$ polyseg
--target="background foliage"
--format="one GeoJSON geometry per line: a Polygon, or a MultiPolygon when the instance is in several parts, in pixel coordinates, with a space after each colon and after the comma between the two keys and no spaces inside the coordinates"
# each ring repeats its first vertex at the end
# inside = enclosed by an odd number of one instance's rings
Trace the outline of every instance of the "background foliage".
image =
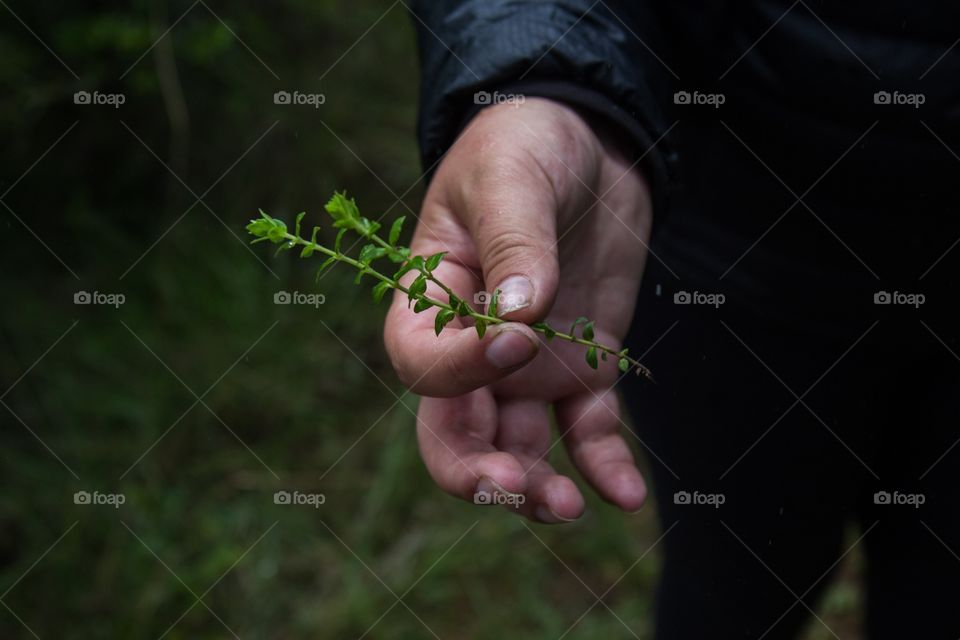
{"type": "MultiPolygon", "coordinates": [[[[432,486],[416,455],[412,412],[417,404],[394,381],[377,333],[384,312],[337,270],[319,281],[295,256],[250,251],[242,227],[259,206],[283,219],[307,208],[307,225],[321,221],[321,205],[336,187],[356,193],[365,212],[394,216],[415,211],[423,189],[413,133],[417,83],[413,31],[402,2],[293,0],[250,4],[138,0],[128,3],[10,2],[0,9],[0,76],[5,92],[0,111],[5,149],[0,162],[3,288],[0,431],[0,636],[101,638],[312,637],[455,638],[528,637],[648,637],[658,559],[656,549],[634,565],[658,537],[653,505],[628,518],[592,498],[583,521],[558,529],[526,524],[501,511],[477,509],[444,496],[432,486]],[[122,92],[127,100],[119,109],[72,103],[75,90],[122,92]],[[295,489],[327,496],[321,508],[274,505],[273,492],[295,489]],[[124,493],[122,508],[74,505],[73,493],[80,490],[124,493]],[[273,93],[281,89],[326,95],[321,108],[273,104],[273,93]],[[75,291],[124,293],[122,308],[73,305],[75,291]],[[320,308],[273,305],[280,289],[325,294],[320,308]],[[605,600],[581,617],[615,581],[605,600]]],[[[831,592],[824,616],[835,629],[850,629],[858,593],[848,579],[831,592]]]]}

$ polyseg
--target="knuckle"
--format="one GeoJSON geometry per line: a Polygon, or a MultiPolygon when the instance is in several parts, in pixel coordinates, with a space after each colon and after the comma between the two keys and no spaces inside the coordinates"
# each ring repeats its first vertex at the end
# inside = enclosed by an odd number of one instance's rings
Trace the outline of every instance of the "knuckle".
{"type": "Polygon", "coordinates": [[[462,183],[463,195],[467,201],[489,199],[489,193],[506,192],[512,185],[529,183],[529,179],[535,175],[529,155],[508,139],[499,136],[481,144],[473,162],[473,169],[462,183]]]}
{"type": "Polygon", "coordinates": [[[489,237],[481,250],[481,261],[488,273],[496,272],[507,266],[515,270],[523,266],[528,262],[541,258],[550,251],[541,247],[542,239],[540,235],[524,229],[515,227],[492,229],[489,237]]]}

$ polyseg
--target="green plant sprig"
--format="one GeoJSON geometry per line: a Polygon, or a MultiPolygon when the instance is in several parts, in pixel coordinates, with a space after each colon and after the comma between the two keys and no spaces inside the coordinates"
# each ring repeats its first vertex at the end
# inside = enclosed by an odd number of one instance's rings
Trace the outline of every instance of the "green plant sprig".
{"type": "MultiPolygon", "coordinates": [[[[301,235],[301,223],[306,214],[302,212],[297,215],[293,232],[289,231],[286,223],[260,211],[261,217],[251,220],[245,229],[256,238],[251,243],[267,241],[278,245],[277,253],[301,246],[300,256],[305,259],[317,253],[327,256],[317,272],[317,278],[338,261],[357,269],[355,283],[359,285],[365,275],[378,281],[373,288],[373,298],[378,303],[389,289],[394,289],[406,294],[414,312],[418,313],[436,307],[435,331],[438,336],[445,326],[456,317],[471,318],[479,337],[483,337],[488,326],[508,322],[498,315],[500,289],[494,290],[486,313],[476,310],[435,276],[434,272],[448,253],[442,252],[427,256],[411,256],[410,248],[397,245],[405,218],[401,217],[393,221],[386,239],[378,235],[381,225],[360,215],[355,201],[338,192],[334,194],[325,207],[338,231],[333,247],[329,248],[316,242],[320,227],[314,226],[309,240],[301,235]],[[354,232],[366,241],[356,258],[341,251],[342,241],[347,232],[354,232]],[[393,275],[388,275],[371,264],[385,258],[399,266],[393,275]],[[427,295],[426,290],[429,282],[436,284],[447,296],[446,302],[427,295]],[[417,272],[416,278],[406,287],[399,282],[409,272],[417,272]]],[[[586,347],[585,360],[594,369],[598,369],[598,357],[605,361],[612,355],[623,373],[633,371],[653,381],[651,371],[630,355],[627,348],[616,350],[595,341],[594,322],[585,317],[578,317],[568,332],[557,331],[545,322],[530,323],[530,328],[543,335],[548,341],[557,338],[586,347]]]]}

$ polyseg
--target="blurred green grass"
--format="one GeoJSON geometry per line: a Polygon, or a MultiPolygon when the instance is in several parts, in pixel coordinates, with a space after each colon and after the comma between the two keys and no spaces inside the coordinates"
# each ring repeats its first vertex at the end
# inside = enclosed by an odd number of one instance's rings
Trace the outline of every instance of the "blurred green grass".
{"type": "MultiPolygon", "coordinates": [[[[63,60],[64,66],[9,14],[0,39],[0,73],[9,92],[0,114],[8,148],[2,159],[4,297],[2,364],[3,398],[0,524],[0,637],[83,637],[247,637],[494,638],[503,636],[548,638],[649,637],[658,560],[656,549],[634,565],[659,536],[653,503],[636,516],[625,517],[591,497],[583,520],[560,529],[530,525],[499,511],[476,508],[444,496],[432,484],[417,457],[413,420],[417,402],[395,382],[378,336],[383,311],[337,270],[315,283],[309,263],[247,248],[242,227],[259,207],[284,218],[304,209],[319,223],[322,203],[336,187],[357,195],[364,211],[399,215],[415,211],[423,190],[413,132],[417,87],[415,42],[403,5],[371,0],[343,3],[294,0],[259,5],[169,3],[141,0],[122,8],[16,4],[10,8],[63,60]],[[118,110],[72,104],[74,90],[123,91],[128,101],[118,110]],[[273,93],[279,89],[325,93],[326,103],[318,109],[273,104],[273,93]],[[322,492],[327,501],[317,509],[273,504],[275,490],[322,492]],[[123,292],[127,302],[119,309],[72,304],[75,291],[123,292]],[[275,291],[322,292],[327,301],[319,308],[273,305],[275,291]],[[79,490],[124,493],[127,502],[118,509],[73,504],[79,490]],[[615,582],[603,605],[590,606],[615,582]],[[170,35],[151,46],[180,17],[170,35]]],[[[855,558],[823,606],[825,621],[855,638],[858,601],[855,558]]],[[[812,626],[809,638],[826,637],[824,629],[812,626]]]]}

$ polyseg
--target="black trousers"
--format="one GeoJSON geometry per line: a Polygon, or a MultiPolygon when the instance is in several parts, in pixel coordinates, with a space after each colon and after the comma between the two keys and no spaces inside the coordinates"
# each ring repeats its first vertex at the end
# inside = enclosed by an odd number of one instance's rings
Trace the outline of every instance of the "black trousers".
{"type": "Polygon", "coordinates": [[[801,204],[768,229],[791,201],[779,202],[778,186],[729,145],[710,156],[725,159],[754,191],[745,198],[720,178],[695,176],[654,242],[628,343],[652,369],[658,384],[625,379],[623,392],[652,472],[652,486],[665,535],[662,542],[665,558],[656,611],[658,640],[795,638],[813,619],[822,594],[855,546],[865,566],[855,567],[865,586],[865,628],[870,639],[960,638],[960,327],[955,309],[960,253],[947,250],[960,234],[952,195],[923,200],[921,208],[906,208],[915,196],[905,184],[905,196],[882,207],[852,205],[834,192],[808,198],[816,217],[801,204]]]}

